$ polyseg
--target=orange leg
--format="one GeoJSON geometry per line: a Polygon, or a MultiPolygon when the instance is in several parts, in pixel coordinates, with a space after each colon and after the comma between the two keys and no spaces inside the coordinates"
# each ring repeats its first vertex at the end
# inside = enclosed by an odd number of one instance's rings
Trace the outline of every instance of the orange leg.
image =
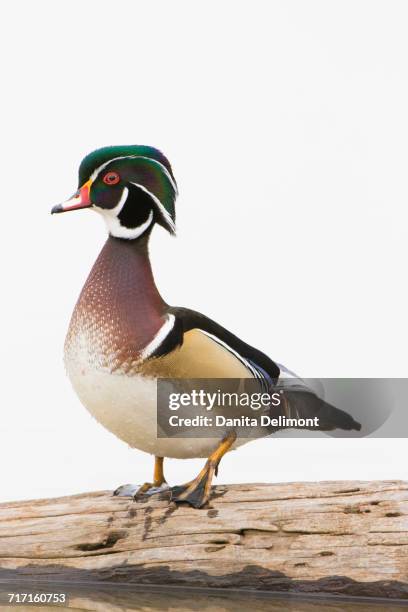
{"type": "Polygon", "coordinates": [[[209,500],[213,476],[218,474],[218,466],[222,458],[230,449],[236,439],[236,432],[231,432],[225,436],[217,448],[209,457],[205,465],[196,478],[184,485],[176,486],[171,488],[172,501],[179,502],[185,502],[196,508],[200,508],[209,500]]]}

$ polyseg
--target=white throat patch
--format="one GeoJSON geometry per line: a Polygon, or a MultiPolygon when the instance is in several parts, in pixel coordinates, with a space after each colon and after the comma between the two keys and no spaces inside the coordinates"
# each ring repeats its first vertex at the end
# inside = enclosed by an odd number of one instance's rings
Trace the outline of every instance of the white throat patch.
{"type": "Polygon", "coordinates": [[[114,237],[128,239],[135,239],[141,236],[150,226],[153,220],[153,210],[151,210],[146,221],[140,225],[134,228],[128,228],[122,225],[118,217],[127,199],[129,191],[127,187],[124,187],[122,194],[118,203],[113,209],[106,209],[93,205],[94,210],[101,214],[105,221],[109,233],[114,237]]]}

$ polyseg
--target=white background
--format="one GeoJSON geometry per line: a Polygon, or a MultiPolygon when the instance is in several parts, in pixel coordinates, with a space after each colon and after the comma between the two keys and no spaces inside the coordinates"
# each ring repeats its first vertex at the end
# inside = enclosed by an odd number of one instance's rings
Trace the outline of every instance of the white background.
{"type": "MultiPolygon", "coordinates": [[[[53,496],[115,487],[126,482],[143,482],[151,477],[152,458],[129,448],[100,426],[79,403],[65,375],[62,360],[63,340],[75,301],[106,236],[101,219],[87,210],[51,218],[50,207],[75,192],[79,162],[88,151],[109,144],[147,144],[160,147],[171,160],[180,189],[178,204],[178,236],[174,240],[159,228],[154,231],[151,250],[157,284],[167,302],[199,309],[303,376],[406,376],[407,316],[406,274],[407,246],[408,166],[407,3],[391,1],[171,1],[16,2],[3,6],[1,30],[1,259],[2,263],[1,348],[0,500],[53,496]]],[[[217,482],[405,478],[406,440],[332,440],[268,440],[253,442],[224,459],[217,482]]],[[[179,484],[195,475],[203,460],[167,461],[168,481],[179,484]]]]}

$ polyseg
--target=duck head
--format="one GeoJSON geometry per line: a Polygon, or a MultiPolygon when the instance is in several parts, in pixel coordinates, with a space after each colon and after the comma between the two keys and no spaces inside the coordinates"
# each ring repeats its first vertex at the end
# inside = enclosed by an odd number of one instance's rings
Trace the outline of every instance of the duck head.
{"type": "Polygon", "coordinates": [[[175,233],[175,201],[177,194],[177,187],[170,164],[164,155],[158,150],[152,147],[134,145],[105,147],[88,154],[82,161],[79,168],[79,184],[77,192],[69,199],[63,203],[53,207],[52,213],[59,213],[86,208],[90,208],[101,214],[105,220],[109,233],[114,237],[126,239],[136,239],[152,227],[154,223],[160,224],[171,233],[175,233]]]}

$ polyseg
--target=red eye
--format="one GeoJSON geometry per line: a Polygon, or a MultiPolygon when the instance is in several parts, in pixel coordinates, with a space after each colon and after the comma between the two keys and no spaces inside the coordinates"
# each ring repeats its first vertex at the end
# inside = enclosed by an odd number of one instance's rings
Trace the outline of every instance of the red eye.
{"type": "Polygon", "coordinates": [[[108,185],[113,185],[117,184],[120,180],[120,176],[117,172],[109,171],[103,178],[103,182],[108,185]]]}

